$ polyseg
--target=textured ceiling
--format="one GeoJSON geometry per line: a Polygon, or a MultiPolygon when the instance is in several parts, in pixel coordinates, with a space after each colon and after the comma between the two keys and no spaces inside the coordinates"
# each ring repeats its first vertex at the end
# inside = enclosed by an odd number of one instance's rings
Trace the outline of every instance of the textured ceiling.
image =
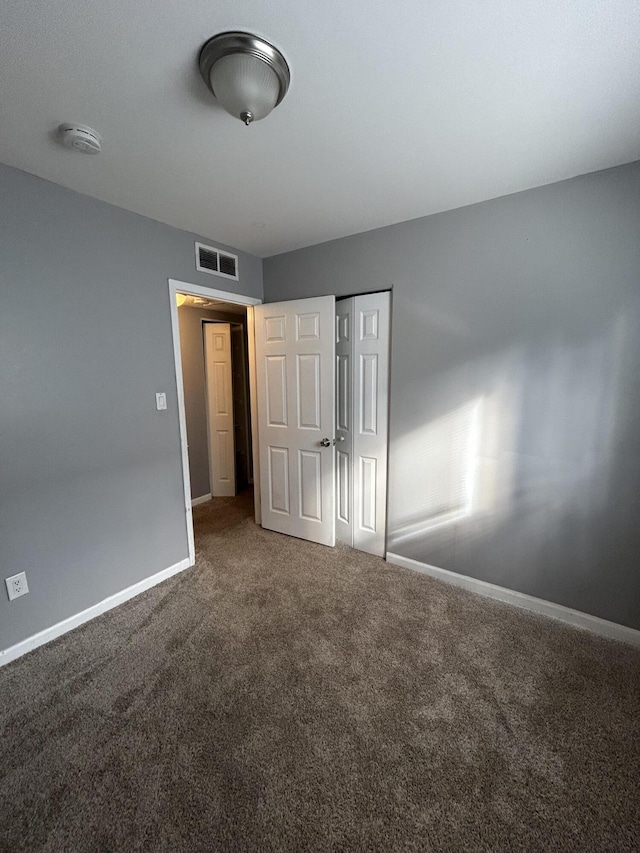
{"type": "Polygon", "coordinates": [[[375,0],[283,0],[267,3],[262,0],[103,0],[0,0],[0,161],[128,209],[263,256],[480,201],[640,158],[640,7],[637,0],[413,0],[380,3],[375,0]],[[292,84],[286,99],[268,118],[247,128],[217,107],[198,74],[196,62],[200,45],[213,34],[229,29],[249,29],[277,44],[292,68],[292,84]],[[66,119],[88,124],[103,134],[103,154],[83,156],[58,146],[51,132],[66,119]]]}

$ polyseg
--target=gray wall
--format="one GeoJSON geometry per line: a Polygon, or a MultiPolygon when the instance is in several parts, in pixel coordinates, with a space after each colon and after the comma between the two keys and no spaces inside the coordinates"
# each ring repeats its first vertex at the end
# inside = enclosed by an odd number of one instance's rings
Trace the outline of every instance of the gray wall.
{"type": "Polygon", "coordinates": [[[0,590],[0,650],[5,648],[187,557],[187,545],[167,278],[173,278],[262,298],[262,260],[239,253],[240,284],[195,271],[194,241],[197,237],[76,193],[8,167],[0,166],[0,578],[26,569],[31,593],[11,603],[0,590]],[[155,412],[156,391],[168,392],[168,412],[155,412]]]}
{"type": "Polygon", "coordinates": [[[214,320],[220,319],[226,322],[245,324],[245,316],[235,313],[201,309],[185,305],[179,309],[179,321],[185,404],[185,414],[189,447],[189,462],[192,499],[210,493],[208,438],[206,403],[204,353],[202,319],[214,320]]]}
{"type": "Polygon", "coordinates": [[[326,294],[343,295],[393,286],[389,510],[389,550],[420,561],[527,593],[640,629],[640,223],[640,162],[271,258],[264,262],[265,298],[270,301],[326,294]]]}

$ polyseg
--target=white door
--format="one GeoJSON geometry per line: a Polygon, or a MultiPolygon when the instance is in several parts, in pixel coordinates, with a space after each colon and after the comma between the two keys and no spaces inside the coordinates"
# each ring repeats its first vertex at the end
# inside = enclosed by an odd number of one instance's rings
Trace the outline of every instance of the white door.
{"type": "Polygon", "coordinates": [[[353,350],[354,344],[352,328],[353,324],[353,298],[336,301],[336,473],[336,538],[353,548],[353,350]]]}
{"type": "Polygon", "coordinates": [[[337,449],[336,525],[338,538],[355,548],[380,556],[385,554],[387,474],[389,352],[390,336],[390,292],[363,295],[339,301],[336,306],[337,449]]]}
{"type": "Polygon", "coordinates": [[[205,366],[207,397],[207,413],[209,441],[210,488],[213,497],[236,495],[234,425],[231,352],[231,324],[219,323],[207,323],[204,328],[205,340],[205,366]]]}
{"type": "Polygon", "coordinates": [[[335,300],[333,296],[314,298],[255,306],[256,377],[257,391],[262,525],[268,529],[331,546],[335,544],[334,465],[335,385],[335,300]]]}

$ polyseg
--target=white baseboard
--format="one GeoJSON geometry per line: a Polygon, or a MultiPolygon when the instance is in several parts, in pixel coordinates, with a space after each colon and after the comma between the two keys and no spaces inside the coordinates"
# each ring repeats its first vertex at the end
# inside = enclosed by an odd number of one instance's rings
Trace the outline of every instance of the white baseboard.
{"type": "Polygon", "coordinates": [[[36,648],[68,632],[86,622],[117,606],[193,565],[188,557],[179,562],[145,579],[52,626],[4,650],[0,650],[0,667],[36,648]]]}
{"type": "Polygon", "coordinates": [[[207,494],[191,499],[191,504],[192,508],[199,505],[207,502],[212,499],[212,493],[207,493],[207,494]]]}
{"type": "Polygon", "coordinates": [[[490,598],[496,599],[533,612],[547,616],[607,638],[617,640],[640,648],[640,630],[635,629],[622,625],[554,603],[496,585],[436,567],[387,551],[386,560],[390,563],[422,573],[451,584],[490,598]]]}

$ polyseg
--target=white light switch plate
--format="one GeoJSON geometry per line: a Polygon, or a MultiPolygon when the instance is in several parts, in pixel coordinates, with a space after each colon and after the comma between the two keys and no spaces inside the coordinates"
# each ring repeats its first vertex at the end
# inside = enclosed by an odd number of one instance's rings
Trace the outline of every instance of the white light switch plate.
{"type": "Polygon", "coordinates": [[[167,409],[167,401],[165,392],[156,393],[156,407],[158,411],[165,410],[167,409]]]}

